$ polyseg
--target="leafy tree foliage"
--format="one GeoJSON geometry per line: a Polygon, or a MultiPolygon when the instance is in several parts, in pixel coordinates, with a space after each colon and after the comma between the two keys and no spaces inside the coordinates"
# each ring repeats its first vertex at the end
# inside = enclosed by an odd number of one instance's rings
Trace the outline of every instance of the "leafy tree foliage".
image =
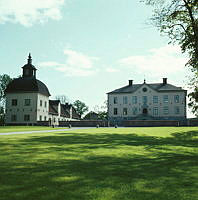
{"type": "Polygon", "coordinates": [[[107,120],[107,112],[105,111],[99,111],[98,114],[98,119],[101,120],[107,120]]]}
{"type": "Polygon", "coordinates": [[[87,105],[83,102],[79,100],[76,100],[73,104],[74,108],[75,108],[77,113],[81,116],[86,112],[88,111],[88,106],[85,106],[87,105]]]}
{"type": "Polygon", "coordinates": [[[5,90],[7,86],[12,80],[9,75],[5,74],[1,75],[0,76],[0,125],[4,124],[5,112],[5,90]]]}
{"type": "Polygon", "coordinates": [[[7,86],[12,80],[12,79],[9,75],[5,74],[1,75],[0,76],[0,104],[3,108],[5,104],[5,90],[7,86]]]}
{"type": "Polygon", "coordinates": [[[56,101],[57,100],[60,100],[61,104],[65,104],[70,102],[69,98],[65,95],[59,95],[55,96],[56,101]]]}
{"type": "Polygon", "coordinates": [[[96,105],[94,108],[95,113],[97,113],[99,121],[100,120],[106,120],[108,118],[107,115],[107,101],[104,101],[103,105],[101,106],[96,105]]]}
{"type": "Polygon", "coordinates": [[[193,87],[193,92],[189,93],[190,101],[189,106],[191,107],[193,112],[198,115],[198,57],[198,0],[140,0],[148,5],[152,5],[154,8],[153,16],[151,20],[158,28],[160,32],[166,35],[170,38],[170,43],[176,43],[180,46],[183,53],[188,53],[189,59],[186,65],[193,71],[195,76],[191,80],[191,87],[193,87]]]}
{"type": "Polygon", "coordinates": [[[198,0],[141,0],[147,4],[154,6],[154,11],[152,19],[151,19],[155,26],[157,26],[161,32],[166,35],[170,38],[170,43],[178,43],[180,46],[183,52],[188,52],[190,60],[188,61],[187,65],[191,67],[192,70],[198,70],[198,13],[198,0]]]}
{"type": "Polygon", "coordinates": [[[98,114],[95,112],[91,111],[85,115],[83,119],[88,120],[98,120],[98,114]]]}
{"type": "Polygon", "coordinates": [[[190,79],[189,88],[191,91],[188,96],[189,97],[189,101],[188,105],[192,110],[192,112],[196,115],[194,116],[198,117],[198,75],[196,72],[194,76],[194,77],[190,79]]]}

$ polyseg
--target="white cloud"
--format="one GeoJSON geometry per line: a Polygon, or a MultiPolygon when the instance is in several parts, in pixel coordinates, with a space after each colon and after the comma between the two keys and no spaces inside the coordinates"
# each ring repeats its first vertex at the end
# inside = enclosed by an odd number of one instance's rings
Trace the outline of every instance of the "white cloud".
{"type": "Polygon", "coordinates": [[[181,54],[180,48],[177,46],[168,45],[163,47],[159,48],[150,49],[148,55],[144,55],[132,56],[121,59],[119,62],[122,66],[126,66],[132,69],[142,73],[149,73],[149,72],[154,76],[166,76],[169,74],[184,71],[184,67],[186,62],[187,62],[187,59],[183,56],[181,54]]]}
{"type": "Polygon", "coordinates": [[[60,63],[51,61],[47,62],[43,62],[39,64],[42,67],[51,67],[58,71],[62,72],[67,76],[88,76],[92,75],[96,73],[96,69],[94,69],[94,62],[99,59],[98,58],[85,55],[83,53],[75,51],[69,49],[65,49],[64,52],[64,53],[66,57],[66,62],[64,63],[60,63]]]}
{"type": "Polygon", "coordinates": [[[106,68],[106,72],[112,73],[117,72],[121,71],[120,70],[110,67],[111,68],[106,68]]]}
{"type": "Polygon", "coordinates": [[[57,20],[61,19],[61,14],[60,10],[63,5],[65,0],[1,0],[0,3],[0,23],[12,22],[13,23],[19,23],[25,26],[30,26],[34,24],[35,23],[42,23],[48,20],[49,19],[57,20]]]}

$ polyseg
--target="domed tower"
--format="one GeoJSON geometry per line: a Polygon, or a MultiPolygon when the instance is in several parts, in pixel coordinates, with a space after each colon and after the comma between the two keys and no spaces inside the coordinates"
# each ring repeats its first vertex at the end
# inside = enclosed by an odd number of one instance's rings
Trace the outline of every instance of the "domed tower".
{"type": "Polygon", "coordinates": [[[32,60],[31,55],[29,52],[28,60],[27,64],[22,67],[23,71],[23,75],[21,75],[25,78],[26,77],[32,78],[36,78],[36,70],[37,70],[32,64],[32,60]]]}
{"type": "Polygon", "coordinates": [[[9,83],[5,91],[6,97],[6,124],[36,124],[40,121],[48,121],[49,117],[49,98],[50,94],[48,89],[45,84],[40,81],[41,80],[36,79],[36,69],[34,65],[32,65],[32,59],[31,54],[29,54],[27,62],[22,68],[23,70],[22,76],[13,80],[11,83],[9,83]]]}

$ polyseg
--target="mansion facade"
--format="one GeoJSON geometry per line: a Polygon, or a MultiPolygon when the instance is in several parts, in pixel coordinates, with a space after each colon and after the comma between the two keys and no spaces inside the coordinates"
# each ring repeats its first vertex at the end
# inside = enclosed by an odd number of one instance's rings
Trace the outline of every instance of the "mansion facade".
{"type": "Polygon", "coordinates": [[[162,83],[148,83],[144,80],[143,84],[134,84],[133,80],[129,80],[129,84],[128,85],[108,93],[108,116],[109,120],[118,123],[124,120],[171,120],[186,121],[186,99],[187,91],[181,88],[168,83],[167,82],[167,78],[163,78],[162,83]]]}
{"type": "Polygon", "coordinates": [[[22,67],[23,71],[22,76],[18,78],[12,80],[8,85],[5,91],[6,99],[6,107],[5,122],[7,125],[28,124],[36,125],[40,124],[59,125],[59,121],[78,120],[81,118],[76,112],[72,105],[68,104],[63,104],[58,100],[49,100],[50,94],[48,89],[46,85],[36,78],[36,69],[32,63],[32,59],[30,53],[29,55],[27,64],[22,67]]]}

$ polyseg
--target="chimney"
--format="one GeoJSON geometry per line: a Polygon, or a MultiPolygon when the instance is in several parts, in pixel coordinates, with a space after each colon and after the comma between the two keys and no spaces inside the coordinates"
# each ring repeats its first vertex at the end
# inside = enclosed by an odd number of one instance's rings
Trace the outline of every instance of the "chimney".
{"type": "Polygon", "coordinates": [[[129,86],[132,86],[133,84],[133,80],[129,80],[129,86]]]}
{"type": "Polygon", "coordinates": [[[167,83],[167,78],[163,78],[163,85],[166,85],[167,83]]]}

